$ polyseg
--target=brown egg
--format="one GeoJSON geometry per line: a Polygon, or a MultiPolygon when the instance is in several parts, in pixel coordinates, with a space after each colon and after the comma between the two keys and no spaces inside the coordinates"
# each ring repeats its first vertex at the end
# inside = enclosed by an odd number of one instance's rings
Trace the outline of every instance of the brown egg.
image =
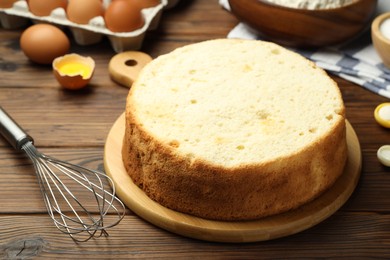
{"type": "Polygon", "coordinates": [[[21,48],[26,56],[31,60],[37,63],[42,64],[50,64],[57,57],[61,56],[65,54],[69,51],[70,46],[70,42],[68,38],[65,33],[54,25],[46,24],[37,24],[31,26],[24,31],[21,36],[20,40],[20,44],[21,48]]]}
{"type": "Polygon", "coordinates": [[[57,8],[61,8],[66,9],[66,8],[68,1],[66,0],[49,0],[51,1],[45,0],[29,0],[28,3],[29,9],[31,13],[37,16],[49,16],[53,10],[57,8]]]}
{"type": "Polygon", "coordinates": [[[142,16],[141,9],[139,6],[128,0],[117,0],[110,3],[105,12],[104,18],[106,26],[108,29],[114,32],[129,32],[133,31],[142,27],[145,23],[144,17],[142,16]]]}
{"type": "MultiPolygon", "coordinates": [[[[161,0],[126,0],[132,3],[130,4],[136,5],[141,9],[154,7],[160,4],[161,2],[161,0]]],[[[119,1],[117,0],[112,0],[115,1],[119,1]]]]}
{"type": "Polygon", "coordinates": [[[149,8],[154,7],[160,4],[162,2],[159,0],[127,0],[130,1],[137,5],[142,9],[145,8],[149,8]]]}
{"type": "Polygon", "coordinates": [[[19,1],[17,0],[0,0],[0,8],[11,8],[16,1],[19,1]]]}
{"type": "Polygon", "coordinates": [[[102,2],[99,0],[69,0],[68,5],[66,11],[67,16],[69,20],[75,23],[82,24],[88,24],[91,19],[98,16],[103,16],[104,14],[104,8],[102,2]]]}

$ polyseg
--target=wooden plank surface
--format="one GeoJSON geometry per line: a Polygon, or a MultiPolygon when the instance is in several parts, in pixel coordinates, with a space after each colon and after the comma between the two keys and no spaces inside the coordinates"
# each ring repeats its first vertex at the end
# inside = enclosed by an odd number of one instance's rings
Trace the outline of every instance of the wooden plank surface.
{"type": "MultiPolygon", "coordinates": [[[[247,259],[262,258],[266,259],[305,258],[390,258],[390,169],[381,165],[376,158],[376,152],[379,147],[390,142],[390,132],[376,124],[372,115],[377,104],[389,101],[341,78],[333,77],[339,83],[347,109],[347,116],[358,136],[362,148],[363,166],[360,181],[352,197],[337,213],[318,225],[301,233],[284,238],[264,242],[241,244],[212,243],[186,238],[167,232],[144,221],[128,210],[125,219],[117,226],[110,230],[111,237],[92,240],[83,244],[77,244],[56,230],[46,212],[31,164],[24,155],[16,152],[0,137],[0,259],[34,258],[58,259],[63,258],[107,259],[193,258],[198,259],[247,259]]],[[[123,111],[128,90],[111,81],[108,72],[108,61],[115,54],[107,40],[92,46],[78,46],[72,41],[72,52],[92,56],[96,62],[96,71],[89,88],[82,91],[72,92],[60,89],[51,72],[50,66],[39,66],[28,61],[20,50],[18,40],[23,29],[13,30],[0,29],[0,104],[33,136],[40,151],[58,158],[87,166],[96,169],[103,169],[103,149],[108,132],[114,122],[123,111]]],[[[177,7],[164,13],[159,28],[147,34],[142,50],[155,57],[192,42],[223,37],[236,25],[237,20],[218,5],[217,1],[201,0],[182,0],[177,7]]]]}
{"type": "Polygon", "coordinates": [[[388,239],[388,227],[390,223],[390,216],[365,213],[343,213],[339,212],[319,225],[295,235],[279,239],[264,242],[239,244],[221,243],[211,243],[187,238],[170,233],[154,226],[133,215],[128,215],[120,224],[109,231],[110,235],[108,238],[101,238],[77,245],[66,236],[58,235],[57,231],[49,220],[43,215],[26,215],[20,216],[0,215],[0,232],[2,236],[0,248],[0,258],[3,259],[18,253],[20,257],[35,253],[39,259],[67,259],[71,258],[94,259],[150,259],[154,258],[173,259],[283,259],[289,257],[299,259],[319,259],[324,258],[339,259],[343,257],[347,259],[377,258],[382,259],[389,258],[388,239]]]}

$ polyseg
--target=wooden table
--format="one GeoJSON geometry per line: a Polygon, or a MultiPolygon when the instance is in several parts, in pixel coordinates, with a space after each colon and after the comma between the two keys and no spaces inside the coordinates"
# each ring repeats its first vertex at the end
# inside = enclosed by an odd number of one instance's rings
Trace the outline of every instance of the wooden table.
{"type": "MultiPolygon", "coordinates": [[[[345,257],[352,260],[361,257],[390,258],[390,169],[383,166],[377,161],[376,152],[381,145],[390,143],[390,132],[377,124],[373,117],[374,108],[380,103],[390,101],[347,81],[334,77],[341,88],[347,109],[347,116],[359,137],[363,158],[363,167],[359,184],[349,201],[334,215],[314,227],[295,235],[264,242],[236,244],[205,242],[176,235],[152,225],[140,218],[129,210],[121,223],[110,230],[110,237],[91,240],[87,243],[77,244],[56,229],[47,214],[30,161],[22,154],[14,151],[4,139],[0,138],[0,258],[19,258],[36,256],[42,258],[124,259],[129,258],[196,258],[200,259],[215,258],[223,259],[288,258],[345,257]]],[[[111,81],[107,68],[110,58],[115,54],[107,40],[89,47],[72,45],[72,52],[92,56],[97,63],[96,71],[89,88],[74,92],[61,89],[53,77],[50,66],[40,66],[29,62],[20,50],[19,39],[22,29],[16,30],[0,29],[0,103],[35,139],[36,146],[43,152],[58,158],[93,168],[103,169],[103,150],[108,132],[116,119],[123,112],[128,89],[111,81]]],[[[233,16],[221,8],[216,1],[203,0],[183,1],[177,7],[164,13],[159,28],[147,35],[142,50],[154,57],[189,43],[226,36],[237,22],[233,16]]]]}

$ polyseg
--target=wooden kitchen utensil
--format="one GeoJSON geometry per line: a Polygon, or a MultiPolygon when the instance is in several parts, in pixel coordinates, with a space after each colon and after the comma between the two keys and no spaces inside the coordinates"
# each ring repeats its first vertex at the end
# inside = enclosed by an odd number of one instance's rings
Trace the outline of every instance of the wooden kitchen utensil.
{"type": "Polygon", "coordinates": [[[134,51],[127,51],[118,54],[111,58],[109,65],[109,72],[112,80],[122,85],[130,88],[133,82],[136,78],[141,70],[146,64],[153,59],[147,54],[142,52],[134,51]]]}

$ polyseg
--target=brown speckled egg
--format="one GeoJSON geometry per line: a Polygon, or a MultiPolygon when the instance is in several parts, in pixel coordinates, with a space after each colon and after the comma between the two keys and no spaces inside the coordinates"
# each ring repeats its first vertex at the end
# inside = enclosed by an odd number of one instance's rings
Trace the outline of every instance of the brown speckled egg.
{"type": "Polygon", "coordinates": [[[110,3],[105,12],[104,19],[107,28],[114,32],[129,32],[133,31],[142,27],[145,23],[144,17],[142,16],[141,9],[139,6],[128,0],[117,0],[110,3]]]}
{"type": "Polygon", "coordinates": [[[91,19],[95,17],[102,16],[104,15],[104,8],[102,2],[99,0],[69,0],[66,12],[68,19],[73,22],[79,24],[88,24],[91,19]]]}
{"type": "Polygon", "coordinates": [[[27,57],[32,61],[41,64],[51,64],[54,59],[65,54],[69,51],[70,46],[70,42],[68,38],[65,33],[54,25],[46,24],[37,24],[31,26],[24,31],[21,36],[20,41],[20,45],[22,50],[27,57]]]}
{"type": "Polygon", "coordinates": [[[61,8],[66,9],[66,8],[68,1],[66,0],[49,0],[51,1],[45,0],[29,0],[28,3],[29,9],[31,13],[37,16],[49,16],[53,10],[57,8],[61,8]]]}

